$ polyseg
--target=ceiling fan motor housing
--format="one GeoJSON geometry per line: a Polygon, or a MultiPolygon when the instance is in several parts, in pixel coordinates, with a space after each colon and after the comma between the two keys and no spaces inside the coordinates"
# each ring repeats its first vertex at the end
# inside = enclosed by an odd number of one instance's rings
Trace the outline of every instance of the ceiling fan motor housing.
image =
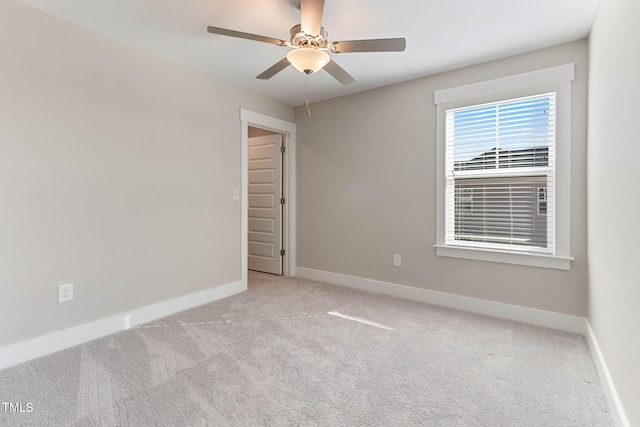
{"type": "Polygon", "coordinates": [[[310,35],[303,32],[301,28],[301,23],[291,28],[290,33],[291,37],[290,42],[292,46],[301,47],[306,47],[325,48],[327,45],[327,40],[328,34],[324,27],[320,27],[320,33],[317,35],[310,35]]]}

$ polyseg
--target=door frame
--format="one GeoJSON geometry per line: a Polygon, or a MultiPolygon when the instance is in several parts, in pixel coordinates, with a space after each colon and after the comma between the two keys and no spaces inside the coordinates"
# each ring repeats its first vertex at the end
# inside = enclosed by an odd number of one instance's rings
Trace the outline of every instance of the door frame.
{"type": "Polygon", "coordinates": [[[282,178],[283,188],[282,196],[286,201],[282,211],[282,238],[285,255],[283,259],[283,276],[295,276],[296,257],[295,259],[296,249],[295,233],[296,227],[296,184],[295,180],[296,174],[296,124],[242,108],[240,108],[240,116],[242,129],[241,146],[241,229],[241,281],[246,287],[248,275],[248,130],[249,126],[265,129],[282,134],[285,151],[282,167],[282,178]]]}

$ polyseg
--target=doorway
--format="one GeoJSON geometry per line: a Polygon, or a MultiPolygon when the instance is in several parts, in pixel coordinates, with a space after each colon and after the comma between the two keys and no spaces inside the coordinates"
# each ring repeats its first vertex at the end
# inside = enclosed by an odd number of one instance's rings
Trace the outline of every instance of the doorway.
{"type": "Polygon", "coordinates": [[[248,278],[249,214],[249,128],[257,128],[258,132],[267,131],[281,135],[285,151],[282,161],[282,197],[286,200],[282,208],[282,222],[281,231],[284,253],[281,259],[282,263],[282,276],[295,276],[296,254],[296,241],[295,237],[296,221],[296,184],[295,180],[296,170],[296,124],[241,108],[240,115],[242,130],[241,161],[242,159],[241,194],[240,200],[241,206],[241,281],[246,287],[248,278]]]}
{"type": "Polygon", "coordinates": [[[251,126],[248,129],[248,269],[256,271],[279,275],[283,275],[283,259],[286,251],[283,245],[283,210],[286,200],[283,196],[283,183],[282,176],[283,162],[285,151],[283,135],[272,131],[251,126]]]}

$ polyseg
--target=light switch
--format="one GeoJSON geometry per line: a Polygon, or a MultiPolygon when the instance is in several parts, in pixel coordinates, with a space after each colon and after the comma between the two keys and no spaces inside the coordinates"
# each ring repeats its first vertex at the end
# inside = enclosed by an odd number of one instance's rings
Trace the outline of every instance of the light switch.
{"type": "Polygon", "coordinates": [[[232,200],[236,201],[239,200],[240,200],[240,191],[238,189],[234,189],[232,193],[232,200]]]}

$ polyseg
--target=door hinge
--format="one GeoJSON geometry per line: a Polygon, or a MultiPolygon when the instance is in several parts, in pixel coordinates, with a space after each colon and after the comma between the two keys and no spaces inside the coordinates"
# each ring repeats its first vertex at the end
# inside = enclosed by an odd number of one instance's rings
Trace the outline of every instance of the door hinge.
{"type": "Polygon", "coordinates": [[[281,249],[280,254],[281,256],[285,256],[285,249],[281,249]]]}
{"type": "Polygon", "coordinates": [[[283,144],[281,147],[281,153],[285,153],[285,147],[283,144]]]}
{"type": "Polygon", "coordinates": [[[285,204],[285,198],[281,198],[280,200],[280,204],[283,205],[285,204]]]}

